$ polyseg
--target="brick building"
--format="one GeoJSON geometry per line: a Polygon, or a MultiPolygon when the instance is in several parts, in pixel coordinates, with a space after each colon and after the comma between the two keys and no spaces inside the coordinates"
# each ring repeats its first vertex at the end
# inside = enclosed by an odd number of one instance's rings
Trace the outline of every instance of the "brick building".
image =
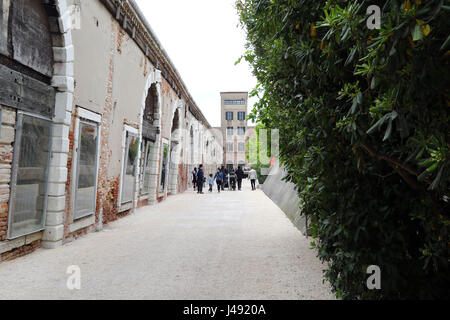
{"type": "Polygon", "coordinates": [[[194,101],[172,62],[134,1],[104,0],[77,1],[73,0],[0,0],[0,99],[1,121],[0,152],[0,260],[10,259],[31,251],[38,247],[54,248],[96,229],[142,206],[155,204],[170,195],[185,191],[189,187],[190,173],[193,167],[203,162],[209,173],[222,163],[222,146],[219,132],[214,131],[194,101]]]}

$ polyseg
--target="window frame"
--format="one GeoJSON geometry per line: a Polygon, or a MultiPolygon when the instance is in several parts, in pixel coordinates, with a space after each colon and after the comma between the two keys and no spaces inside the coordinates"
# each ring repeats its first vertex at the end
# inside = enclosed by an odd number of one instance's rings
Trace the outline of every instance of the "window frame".
{"type": "Polygon", "coordinates": [[[88,119],[88,116],[86,116],[77,119],[77,129],[78,129],[76,153],[75,177],[74,192],[74,199],[72,207],[72,217],[74,221],[79,220],[92,215],[95,214],[97,207],[97,201],[98,179],[99,158],[100,154],[100,142],[101,138],[100,123],[90,119],[88,119]],[[77,215],[77,208],[78,188],[79,184],[80,162],[80,154],[81,156],[80,147],[81,136],[82,132],[81,127],[82,124],[88,125],[96,127],[97,133],[96,144],[95,171],[94,199],[93,210],[83,214],[77,215]]]}
{"type": "Polygon", "coordinates": [[[226,111],[225,115],[225,119],[228,121],[233,121],[234,119],[234,112],[232,111],[226,111]],[[230,115],[231,115],[231,117],[227,117],[230,115]]]}
{"type": "MultiPolygon", "coordinates": [[[[154,148],[154,144],[151,140],[147,139],[142,139],[141,144],[141,149],[143,154],[143,158],[142,175],[141,181],[140,194],[141,196],[145,196],[150,194],[150,184],[149,182],[149,187],[146,191],[144,187],[145,185],[145,180],[147,167],[151,162],[151,150],[153,146],[154,148]]],[[[149,173],[149,180],[151,177],[151,173],[149,173]]]]}
{"type": "Polygon", "coordinates": [[[136,138],[140,145],[138,130],[130,126],[125,125],[123,136],[123,142],[122,146],[123,150],[122,159],[122,168],[121,172],[120,191],[118,202],[119,208],[122,208],[133,203],[134,202],[134,198],[136,179],[136,170],[134,173],[135,176],[133,188],[133,194],[132,199],[125,202],[123,201],[124,183],[125,175],[128,161],[128,157],[127,157],[129,149],[128,140],[128,136],[132,136],[136,138]],[[125,162],[125,157],[127,158],[125,162]]]}
{"type": "Polygon", "coordinates": [[[246,119],[246,112],[244,111],[239,111],[238,114],[238,120],[241,121],[245,121],[246,119]],[[243,115],[243,118],[240,117],[243,115]]]}
{"type": "Polygon", "coordinates": [[[227,153],[231,153],[235,151],[235,147],[234,143],[235,142],[229,141],[227,143],[227,149],[226,147],[227,153]],[[229,149],[230,144],[232,146],[231,149],[232,149],[230,152],[230,147],[229,149]]]}
{"type": "Polygon", "coordinates": [[[237,135],[241,136],[245,136],[246,132],[246,127],[245,127],[239,126],[241,127],[237,127],[237,135]]]}
{"type": "Polygon", "coordinates": [[[169,181],[169,169],[171,153],[170,148],[170,144],[168,140],[164,138],[163,139],[161,145],[161,157],[159,174],[158,185],[158,194],[159,196],[163,196],[165,195],[167,190],[168,190],[169,181]],[[164,188],[161,189],[162,180],[163,174],[162,175],[163,171],[164,163],[165,165],[166,171],[164,177],[164,188]],[[167,148],[167,155],[165,161],[164,160],[164,149],[167,148]]]}
{"type": "Polygon", "coordinates": [[[225,105],[245,105],[245,99],[243,98],[241,99],[225,99],[224,102],[225,105]]]}
{"type": "Polygon", "coordinates": [[[54,125],[52,120],[43,116],[19,110],[18,109],[16,114],[15,135],[15,139],[13,153],[13,158],[11,166],[10,192],[9,196],[7,226],[7,240],[13,240],[28,235],[36,233],[45,230],[45,226],[46,222],[48,201],[49,187],[49,176],[51,164],[51,157],[53,145],[53,135],[54,125]],[[46,171],[45,172],[45,187],[41,227],[15,235],[12,235],[12,228],[15,205],[17,184],[17,176],[19,168],[20,152],[21,148],[23,123],[24,116],[32,117],[47,121],[50,123],[49,134],[49,148],[46,171]]]}

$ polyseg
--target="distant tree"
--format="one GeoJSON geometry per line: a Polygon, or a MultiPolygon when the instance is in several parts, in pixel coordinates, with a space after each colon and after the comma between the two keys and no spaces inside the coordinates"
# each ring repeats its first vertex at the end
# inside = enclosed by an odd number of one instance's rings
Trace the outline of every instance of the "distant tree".
{"type": "Polygon", "coordinates": [[[262,172],[262,169],[267,169],[271,167],[271,163],[266,160],[272,158],[271,149],[271,132],[262,124],[257,124],[255,127],[255,133],[249,140],[246,147],[248,151],[246,157],[249,162],[253,168],[257,171],[259,184],[263,184],[268,176],[262,172]],[[262,141],[261,134],[260,135],[261,130],[266,130],[267,141],[262,141]],[[260,157],[263,156],[263,159],[260,157]]]}

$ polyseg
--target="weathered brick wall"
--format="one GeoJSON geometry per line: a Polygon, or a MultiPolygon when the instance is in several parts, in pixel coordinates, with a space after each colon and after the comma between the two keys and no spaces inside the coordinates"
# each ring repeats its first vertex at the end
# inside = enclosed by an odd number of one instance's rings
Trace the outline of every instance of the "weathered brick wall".
{"type": "Polygon", "coordinates": [[[6,240],[7,232],[7,228],[8,206],[10,194],[10,188],[11,172],[13,156],[13,145],[15,134],[14,128],[16,119],[16,111],[11,108],[0,106],[2,110],[1,130],[0,141],[0,241],[6,240]]]}
{"type": "Polygon", "coordinates": [[[40,247],[40,240],[37,240],[33,242],[12,250],[11,251],[0,254],[0,262],[11,260],[28,254],[34,251],[40,247]]]}
{"type": "Polygon", "coordinates": [[[66,213],[65,215],[64,232],[64,238],[68,238],[69,230],[68,230],[70,222],[71,199],[71,193],[72,169],[73,160],[72,158],[73,154],[74,142],[74,131],[76,118],[74,114],[69,132],[69,150],[67,164],[67,181],[65,186],[66,194],[66,200],[65,198],[66,205],[65,209],[66,213]]]}
{"type": "Polygon", "coordinates": [[[108,60],[109,58],[108,78],[106,86],[107,94],[103,108],[101,128],[102,126],[101,135],[100,158],[99,169],[99,178],[97,192],[97,220],[99,216],[100,205],[103,211],[102,215],[102,223],[107,223],[117,219],[117,206],[120,181],[120,177],[108,178],[108,168],[110,164],[111,155],[111,151],[108,145],[108,142],[110,138],[110,127],[113,117],[113,106],[114,108],[113,96],[114,62],[115,48],[114,44],[116,40],[114,31],[116,22],[111,16],[111,45],[108,60]]]}
{"type": "Polygon", "coordinates": [[[178,192],[181,193],[186,191],[187,190],[188,182],[188,178],[189,174],[188,170],[188,166],[187,166],[182,163],[180,163],[179,166],[179,171],[178,188],[178,192]]]}

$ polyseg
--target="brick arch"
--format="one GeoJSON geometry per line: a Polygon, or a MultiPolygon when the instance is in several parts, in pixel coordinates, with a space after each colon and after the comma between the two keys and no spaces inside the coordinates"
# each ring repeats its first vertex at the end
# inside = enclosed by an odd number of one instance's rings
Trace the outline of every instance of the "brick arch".
{"type": "MultiPolygon", "coordinates": [[[[144,90],[141,104],[140,117],[139,136],[142,137],[143,129],[144,117],[146,109],[146,104],[149,93],[151,89],[155,95],[156,102],[153,115],[153,125],[156,129],[156,138],[150,153],[151,174],[149,190],[149,198],[148,200],[150,204],[155,204],[157,200],[157,191],[159,179],[159,171],[161,140],[162,135],[161,134],[162,109],[161,88],[161,71],[157,69],[154,69],[147,78],[144,90]]],[[[138,153],[138,168],[143,164],[140,163],[141,155],[141,146],[139,146],[138,153]]],[[[138,186],[135,197],[137,199],[140,188],[138,186]]],[[[136,182],[140,184],[140,181],[136,182]]]]}
{"type": "Polygon", "coordinates": [[[177,105],[174,106],[174,108],[171,125],[171,131],[170,142],[169,142],[171,150],[170,162],[169,171],[169,188],[168,192],[172,195],[178,194],[178,192],[179,165],[181,161],[182,137],[182,129],[181,125],[182,121],[180,111],[182,106],[182,102],[180,100],[177,105]]]}
{"type": "Polygon", "coordinates": [[[188,148],[187,157],[187,164],[192,167],[192,170],[196,164],[195,150],[196,140],[196,133],[195,135],[196,129],[196,123],[194,119],[191,119],[191,120],[188,125],[187,134],[188,139],[187,140],[187,150],[188,148]]]}
{"type": "Polygon", "coordinates": [[[189,125],[189,144],[188,148],[189,152],[188,153],[188,163],[191,165],[193,165],[194,161],[194,132],[193,125],[189,125]]]}
{"type": "Polygon", "coordinates": [[[146,120],[152,123],[156,120],[155,114],[159,114],[159,108],[158,104],[159,98],[157,90],[156,83],[155,82],[150,85],[150,87],[147,92],[147,95],[144,108],[143,115],[144,120],[146,120]]]}

